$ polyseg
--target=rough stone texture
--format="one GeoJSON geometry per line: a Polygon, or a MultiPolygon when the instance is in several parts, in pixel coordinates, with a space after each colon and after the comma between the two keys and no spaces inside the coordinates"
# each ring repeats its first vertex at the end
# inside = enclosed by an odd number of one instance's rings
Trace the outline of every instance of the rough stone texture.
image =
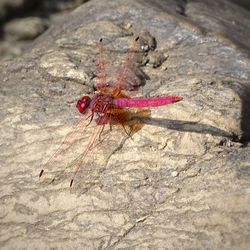
{"type": "Polygon", "coordinates": [[[250,95],[249,78],[250,74],[249,59],[250,13],[226,1],[139,1],[102,1],[89,1],[54,25],[34,43],[33,48],[22,57],[1,64],[1,114],[0,229],[0,246],[4,249],[214,249],[249,249],[250,245],[250,194],[249,105],[250,95]],[[145,120],[145,126],[131,138],[127,138],[123,131],[116,127],[91,151],[71,190],[69,184],[73,169],[68,162],[83,151],[89,137],[95,128],[94,123],[83,130],[73,142],[72,151],[68,151],[45,171],[44,175],[39,182],[38,176],[42,164],[55,150],[62,139],[79,117],[74,107],[77,99],[84,93],[93,93],[98,55],[97,41],[102,37],[105,42],[106,56],[117,67],[123,60],[134,35],[140,35],[143,41],[142,48],[149,51],[138,62],[148,79],[138,94],[149,96],[172,94],[184,96],[184,100],[177,104],[152,110],[152,119],[145,120]]]}
{"type": "Polygon", "coordinates": [[[35,38],[42,33],[46,28],[46,26],[42,19],[37,17],[31,17],[27,18],[23,18],[15,19],[6,24],[4,28],[5,30],[5,36],[7,36],[9,40],[30,40],[35,38]]]}
{"type": "Polygon", "coordinates": [[[35,39],[39,35],[44,32],[45,29],[58,18],[61,18],[62,14],[71,11],[81,4],[87,0],[84,0],[13,0],[0,0],[0,28],[1,32],[0,39],[0,60],[12,59],[23,54],[23,53],[30,45],[31,40],[35,39]]]}
{"type": "Polygon", "coordinates": [[[52,14],[52,12],[68,10],[80,5],[82,3],[87,1],[85,0],[31,0],[33,1],[27,0],[0,0],[0,23],[5,20],[13,17],[14,16],[25,16],[30,14],[30,16],[38,15],[41,16],[47,16],[47,17],[52,14]],[[45,12],[43,14],[43,11],[47,11],[45,12]]]}
{"type": "Polygon", "coordinates": [[[26,18],[17,18],[10,21],[6,23],[0,29],[3,30],[2,36],[0,42],[0,60],[5,59],[9,59],[21,55],[26,48],[28,48],[32,41],[34,39],[44,32],[47,27],[46,21],[41,18],[37,17],[28,17],[26,18]]]}

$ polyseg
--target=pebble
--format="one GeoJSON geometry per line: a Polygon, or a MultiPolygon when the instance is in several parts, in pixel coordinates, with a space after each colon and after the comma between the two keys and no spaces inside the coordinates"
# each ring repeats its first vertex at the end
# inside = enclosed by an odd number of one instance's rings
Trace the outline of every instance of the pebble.
{"type": "Polygon", "coordinates": [[[176,177],[180,174],[176,171],[173,171],[171,174],[172,177],[176,177]]]}

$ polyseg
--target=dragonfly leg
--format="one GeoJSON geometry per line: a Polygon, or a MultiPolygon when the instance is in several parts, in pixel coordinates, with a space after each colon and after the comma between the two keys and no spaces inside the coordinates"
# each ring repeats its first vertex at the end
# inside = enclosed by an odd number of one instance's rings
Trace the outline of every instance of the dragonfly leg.
{"type": "Polygon", "coordinates": [[[121,124],[127,136],[132,139],[132,130],[131,128],[129,132],[126,127],[122,122],[121,124]]]}
{"type": "MultiPolygon", "coordinates": [[[[100,122],[102,125],[103,123],[102,128],[99,134],[99,138],[98,139],[100,143],[101,139],[101,135],[104,130],[106,124],[109,123],[110,125],[110,129],[111,127],[111,121],[110,123],[111,119],[111,115],[113,114],[109,113],[108,112],[108,117],[106,117],[105,113],[101,118],[100,116],[100,120],[104,119],[103,120],[105,121],[101,121],[100,122]]],[[[110,130],[112,130],[111,128],[110,130]]]]}
{"type": "MultiPolygon", "coordinates": [[[[131,137],[131,130],[130,132],[128,131],[127,131],[126,127],[123,122],[120,122],[118,118],[114,115],[111,117],[110,115],[110,121],[112,120],[119,124],[121,124],[126,134],[130,137],[131,137]]],[[[112,130],[112,123],[110,122],[110,130],[112,130]]]]}
{"type": "Polygon", "coordinates": [[[101,140],[101,135],[104,130],[105,126],[105,123],[104,125],[103,123],[102,128],[99,134],[98,139],[99,143],[101,140]]]}
{"type": "Polygon", "coordinates": [[[89,122],[86,126],[86,127],[90,125],[92,121],[94,116],[94,112],[91,113],[91,114],[87,119],[90,117],[90,121],[89,122]]]}
{"type": "Polygon", "coordinates": [[[110,131],[112,131],[112,125],[113,124],[109,123],[110,127],[110,131]]]}

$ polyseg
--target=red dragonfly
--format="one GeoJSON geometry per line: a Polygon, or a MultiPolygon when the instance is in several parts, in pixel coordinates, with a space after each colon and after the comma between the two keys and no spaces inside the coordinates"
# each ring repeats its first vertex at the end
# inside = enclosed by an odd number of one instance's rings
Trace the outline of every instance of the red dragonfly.
{"type": "MultiPolygon", "coordinates": [[[[84,96],[77,102],[76,107],[80,113],[85,115],[73,128],[66,136],[60,146],[44,165],[39,175],[39,179],[43,175],[45,166],[51,165],[59,155],[65,152],[70,145],[71,137],[76,135],[80,129],[84,129],[83,126],[88,126],[92,121],[95,116],[98,127],[92,136],[84,152],[78,157],[73,165],[75,166],[75,170],[70,182],[70,187],[72,186],[77,173],[84,164],[84,160],[87,155],[100,139],[102,132],[104,131],[105,125],[109,124],[111,126],[115,124],[121,125],[129,136],[138,131],[142,127],[139,123],[131,122],[135,112],[140,116],[147,116],[148,112],[143,112],[143,108],[158,107],[181,101],[183,98],[179,96],[165,96],[145,98],[142,97],[138,98],[132,98],[127,94],[126,90],[130,88],[126,79],[132,64],[135,53],[133,46],[129,48],[126,61],[123,69],[120,73],[115,81],[106,81],[106,67],[105,60],[103,56],[103,52],[102,39],[100,39],[100,44],[99,48],[100,50],[97,80],[97,90],[95,94],[91,99],[89,96],[84,96]]],[[[137,37],[134,42],[138,42],[140,37],[137,37]]]]}

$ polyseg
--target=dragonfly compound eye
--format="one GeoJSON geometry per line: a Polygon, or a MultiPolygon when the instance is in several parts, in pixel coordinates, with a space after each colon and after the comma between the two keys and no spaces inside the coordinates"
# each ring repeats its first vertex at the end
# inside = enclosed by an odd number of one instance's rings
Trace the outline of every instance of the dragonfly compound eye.
{"type": "Polygon", "coordinates": [[[90,104],[90,100],[89,96],[84,96],[79,100],[78,101],[76,105],[77,110],[78,109],[80,113],[85,113],[88,108],[90,104]]]}

